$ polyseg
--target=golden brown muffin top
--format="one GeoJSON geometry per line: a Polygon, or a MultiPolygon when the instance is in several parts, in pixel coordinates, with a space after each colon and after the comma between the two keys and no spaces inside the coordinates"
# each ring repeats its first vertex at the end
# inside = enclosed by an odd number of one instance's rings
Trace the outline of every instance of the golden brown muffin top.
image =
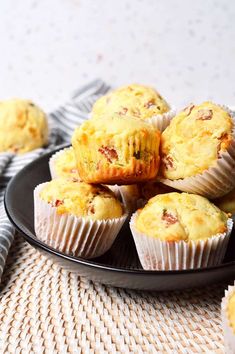
{"type": "Polygon", "coordinates": [[[91,114],[92,118],[103,118],[108,116],[112,116],[112,114],[116,113],[122,116],[128,115],[143,119],[147,119],[158,114],[161,114],[169,111],[170,107],[157,91],[150,87],[145,86],[137,84],[133,84],[131,85],[125,86],[117,89],[111,92],[97,100],[93,107],[91,114]]]}
{"type": "Polygon", "coordinates": [[[194,176],[203,172],[209,168],[216,165],[217,161],[221,154],[227,150],[231,143],[232,139],[233,120],[229,113],[219,106],[210,102],[205,102],[199,105],[191,105],[182,111],[173,118],[170,124],[162,134],[161,141],[161,154],[162,158],[161,171],[163,177],[174,180],[194,176]]]}
{"type": "Polygon", "coordinates": [[[228,216],[205,198],[201,196],[192,194],[172,192],[172,193],[158,195],[149,200],[145,207],[137,212],[137,216],[135,222],[136,229],[140,232],[148,236],[157,238],[161,240],[170,241],[188,241],[192,240],[195,241],[209,238],[219,233],[223,233],[227,231],[227,224],[228,216]]]}
{"type": "Polygon", "coordinates": [[[93,185],[82,182],[73,182],[72,180],[63,178],[58,178],[46,183],[44,187],[39,194],[41,199],[57,208],[57,214],[69,214],[77,216],[86,217],[95,220],[102,220],[122,217],[123,213],[122,205],[119,201],[109,189],[105,187],[97,185],[93,185]]]}

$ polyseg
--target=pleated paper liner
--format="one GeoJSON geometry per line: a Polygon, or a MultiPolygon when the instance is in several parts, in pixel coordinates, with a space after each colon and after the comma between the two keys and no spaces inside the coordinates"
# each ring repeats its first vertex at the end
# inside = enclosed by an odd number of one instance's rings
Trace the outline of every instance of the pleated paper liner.
{"type": "Polygon", "coordinates": [[[226,354],[234,354],[235,352],[235,333],[232,327],[231,326],[229,321],[227,312],[228,304],[230,298],[235,292],[235,284],[234,282],[234,286],[229,286],[227,291],[226,289],[225,294],[225,295],[223,299],[222,298],[221,309],[222,324],[224,336],[226,354]]]}
{"type": "Polygon", "coordinates": [[[140,207],[139,202],[140,198],[140,194],[138,185],[136,184],[132,184],[134,185],[125,185],[119,186],[119,190],[123,204],[125,205],[126,209],[130,215],[137,210],[138,207],[140,207]]]}
{"type": "Polygon", "coordinates": [[[233,139],[229,147],[226,152],[221,153],[217,161],[216,166],[210,168],[204,172],[195,176],[187,177],[183,179],[173,180],[162,178],[159,179],[161,182],[171,187],[185,192],[197,194],[204,196],[210,199],[218,198],[226,194],[232,190],[235,186],[235,118],[234,114],[231,110],[224,106],[219,106],[228,112],[232,117],[234,126],[232,130],[232,135],[233,139]]]}
{"type": "Polygon", "coordinates": [[[127,217],[126,213],[122,216],[123,217],[105,220],[93,220],[88,218],[75,216],[66,214],[59,215],[56,208],[44,201],[39,197],[39,193],[47,183],[43,183],[36,187],[34,191],[35,231],[37,237],[51,247],[56,249],[64,253],[87,259],[97,257],[105,253],[112,245],[125,221],[127,217]]]}
{"type": "Polygon", "coordinates": [[[143,234],[138,231],[135,226],[135,222],[137,214],[134,213],[130,221],[130,226],[140,261],[145,270],[176,270],[193,269],[217,265],[221,263],[225,254],[233,225],[233,221],[228,218],[227,227],[227,232],[213,236],[205,240],[192,241],[186,242],[187,241],[169,242],[160,240],[143,234]]]}
{"type": "Polygon", "coordinates": [[[163,132],[167,127],[170,123],[172,119],[175,115],[176,114],[176,110],[174,109],[169,110],[171,111],[161,114],[159,114],[145,120],[148,122],[161,132],[163,132]]]}

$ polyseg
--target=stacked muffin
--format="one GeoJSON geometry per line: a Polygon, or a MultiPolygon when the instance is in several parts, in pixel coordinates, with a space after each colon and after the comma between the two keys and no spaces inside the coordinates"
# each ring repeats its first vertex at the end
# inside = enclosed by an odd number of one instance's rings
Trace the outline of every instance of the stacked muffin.
{"type": "MultiPolygon", "coordinates": [[[[116,237],[128,213],[131,217],[130,227],[136,246],[140,261],[144,269],[153,270],[171,270],[196,268],[219,264],[223,260],[233,224],[227,209],[223,211],[207,199],[221,198],[235,188],[235,163],[234,118],[228,109],[210,102],[205,102],[200,105],[191,105],[176,114],[158,92],[151,88],[139,85],[130,85],[114,91],[98,99],[94,106],[89,119],[76,129],[72,137],[72,147],[55,154],[50,161],[51,174],[54,180],[50,182],[53,195],[45,197],[43,190],[49,185],[39,187],[35,194],[36,218],[35,226],[37,235],[52,246],[73,254],[88,258],[99,255],[109,248],[116,237]],[[117,226],[112,234],[112,241],[98,253],[93,251],[93,226],[97,231],[97,221],[104,222],[104,231],[97,242],[102,246],[110,234],[105,228],[115,220],[117,226]],[[109,203],[101,202],[93,206],[92,200],[96,198],[97,191],[101,199],[109,198],[109,203]],[[75,198],[71,198],[69,191],[67,195],[63,189],[64,182],[71,185],[68,190],[72,188],[75,198]],[[91,253],[82,251],[80,239],[85,240],[85,249],[89,248],[91,253]],[[66,217],[62,226],[58,227],[58,218],[66,217]],[[80,220],[75,227],[74,221],[67,225],[72,217],[80,220]],[[89,198],[82,192],[89,190],[89,198]],[[102,185],[108,185],[114,192],[108,189],[102,185]],[[44,229],[50,225],[48,234],[44,229]],[[92,225],[88,231],[88,220],[92,225]],[[41,211],[45,217],[42,223],[41,211]],[[37,208],[37,203],[44,205],[37,208]],[[68,208],[64,205],[74,205],[68,208]],[[53,233],[49,230],[53,226],[53,233]]],[[[222,203],[220,199],[214,203],[222,203]]]]}

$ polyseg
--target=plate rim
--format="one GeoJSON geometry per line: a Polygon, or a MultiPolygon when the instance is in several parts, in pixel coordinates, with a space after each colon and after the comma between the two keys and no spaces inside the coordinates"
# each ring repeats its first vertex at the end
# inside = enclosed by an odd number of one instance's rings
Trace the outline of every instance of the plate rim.
{"type": "Polygon", "coordinates": [[[8,217],[10,221],[13,225],[19,232],[29,244],[41,249],[54,255],[75,263],[84,266],[92,268],[97,268],[100,270],[109,270],[107,271],[129,274],[152,276],[173,275],[202,273],[208,272],[212,272],[218,270],[222,268],[230,268],[235,266],[235,260],[230,262],[223,263],[219,265],[215,266],[205,267],[196,269],[174,270],[155,270],[133,269],[124,268],[120,267],[116,267],[95,262],[89,259],[85,259],[66,254],[55,249],[49,246],[45,243],[36,238],[36,235],[27,233],[23,230],[17,222],[17,218],[9,205],[9,192],[14,184],[16,179],[18,179],[21,174],[24,174],[25,170],[34,166],[39,161],[44,159],[48,157],[48,162],[51,155],[63,148],[71,146],[71,144],[63,144],[50,151],[43,154],[25,166],[14,176],[10,180],[7,185],[4,196],[4,206],[8,217]]]}

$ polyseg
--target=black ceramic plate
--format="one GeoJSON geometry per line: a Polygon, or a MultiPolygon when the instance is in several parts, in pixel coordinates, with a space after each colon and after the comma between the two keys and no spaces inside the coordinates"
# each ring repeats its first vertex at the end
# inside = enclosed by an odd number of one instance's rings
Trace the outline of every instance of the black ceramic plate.
{"type": "Polygon", "coordinates": [[[91,280],[120,287],[151,290],[171,290],[195,287],[201,287],[210,284],[231,279],[235,277],[235,234],[232,235],[223,264],[219,266],[196,270],[176,271],[147,271],[143,270],[139,262],[134,243],[129,230],[128,224],[124,225],[111,249],[104,256],[91,260],[86,260],[67,255],[49,247],[44,243],[39,241],[36,237],[34,232],[33,209],[33,191],[36,185],[51,179],[48,166],[48,161],[52,153],[48,153],[28,165],[24,168],[12,179],[8,185],[5,196],[5,204],[8,215],[11,221],[27,241],[46,256],[56,262],[65,269],[87,277],[91,280]]]}

